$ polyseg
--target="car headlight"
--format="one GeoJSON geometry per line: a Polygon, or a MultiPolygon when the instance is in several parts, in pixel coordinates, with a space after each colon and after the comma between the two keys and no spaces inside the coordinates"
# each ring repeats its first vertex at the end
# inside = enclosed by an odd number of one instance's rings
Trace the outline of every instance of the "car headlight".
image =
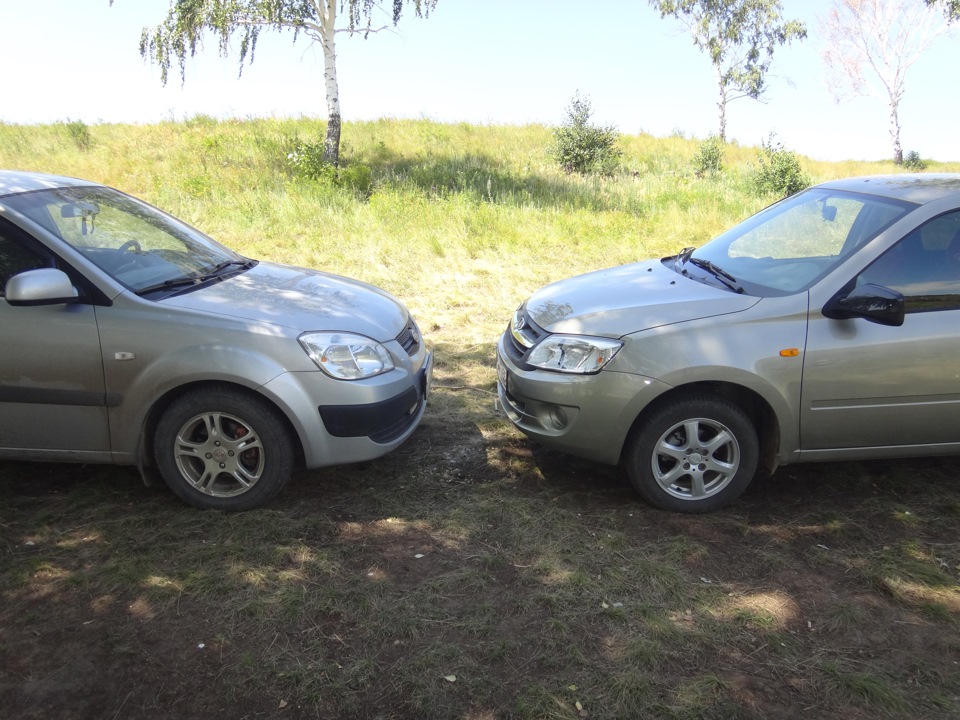
{"type": "Polygon", "coordinates": [[[347,333],[316,332],[300,335],[299,341],[307,353],[320,369],[333,378],[344,380],[356,380],[375,376],[394,369],[395,365],[390,354],[382,344],[362,335],[347,333]]]}
{"type": "Polygon", "coordinates": [[[594,337],[567,335],[551,335],[539,343],[531,352],[525,361],[529,364],[544,369],[567,373],[588,374],[599,372],[617,353],[623,345],[622,341],[594,337]]]}

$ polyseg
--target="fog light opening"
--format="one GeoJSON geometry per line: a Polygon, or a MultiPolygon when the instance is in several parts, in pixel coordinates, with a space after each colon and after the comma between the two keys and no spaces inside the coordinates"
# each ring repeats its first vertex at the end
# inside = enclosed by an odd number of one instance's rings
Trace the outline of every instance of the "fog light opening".
{"type": "Polygon", "coordinates": [[[551,424],[555,429],[560,430],[564,429],[567,425],[569,421],[566,410],[560,406],[551,406],[548,413],[548,417],[551,424]]]}

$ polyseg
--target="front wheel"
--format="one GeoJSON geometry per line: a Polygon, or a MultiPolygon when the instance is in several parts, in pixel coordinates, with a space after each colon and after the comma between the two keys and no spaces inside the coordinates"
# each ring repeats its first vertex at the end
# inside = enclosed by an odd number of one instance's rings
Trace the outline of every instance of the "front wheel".
{"type": "Polygon", "coordinates": [[[155,458],[164,482],[185,502],[204,509],[245,510],[260,506],[279,494],[293,472],[294,448],[282,418],[272,405],[260,398],[231,388],[206,388],[184,395],[173,402],[161,416],[154,435],[155,458]]]}
{"type": "Polygon", "coordinates": [[[663,406],[642,424],[629,440],[624,455],[626,470],[633,484],[643,498],[655,506],[669,510],[692,513],[706,512],[717,509],[731,502],[740,495],[753,478],[758,462],[758,441],[755,428],[744,412],[734,404],[718,396],[686,396],[663,406]]]}

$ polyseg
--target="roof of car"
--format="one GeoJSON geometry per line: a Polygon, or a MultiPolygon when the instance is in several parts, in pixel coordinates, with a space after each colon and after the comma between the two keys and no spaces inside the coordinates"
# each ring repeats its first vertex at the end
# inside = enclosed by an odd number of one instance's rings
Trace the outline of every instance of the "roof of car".
{"type": "Polygon", "coordinates": [[[0,196],[24,192],[68,186],[95,185],[96,183],[75,178],[38,173],[15,171],[0,170],[0,196]]]}
{"type": "Polygon", "coordinates": [[[916,173],[918,174],[899,174],[856,177],[826,182],[816,187],[821,188],[866,193],[922,204],[947,197],[960,197],[960,174],[916,173]]]}

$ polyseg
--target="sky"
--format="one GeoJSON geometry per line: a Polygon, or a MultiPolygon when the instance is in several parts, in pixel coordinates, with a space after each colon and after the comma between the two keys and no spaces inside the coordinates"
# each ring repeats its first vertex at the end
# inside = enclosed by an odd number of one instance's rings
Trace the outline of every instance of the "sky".
{"type": "MultiPolygon", "coordinates": [[[[645,0],[440,0],[428,19],[418,19],[408,10],[395,30],[368,37],[337,35],[341,111],[344,122],[385,118],[416,118],[490,125],[561,124],[575,93],[590,100],[595,124],[615,126],[621,133],[704,138],[717,131],[716,88],[711,64],[675,19],[661,19],[645,0]]],[[[294,44],[291,34],[263,33],[253,62],[238,76],[237,54],[222,59],[214,37],[188,62],[185,83],[174,68],[165,87],[158,68],[139,57],[141,28],[158,24],[166,16],[169,0],[81,0],[0,0],[0,66],[4,67],[0,108],[0,123],[28,124],[78,120],[88,123],[152,123],[204,115],[222,118],[326,116],[322,50],[301,36],[294,44]]],[[[782,146],[819,160],[881,160],[892,156],[886,101],[871,96],[837,103],[827,85],[817,18],[826,14],[833,0],[781,0],[784,17],[805,20],[809,38],[775,51],[766,101],[736,100],[727,107],[727,139],[755,146],[773,133],[782,146]]],[[[960,162],[960,97],[953,78],[960,61],[960,32],[938,40],[908,72],[905,96],[900,105],[902,147],[927,159],[960,162]]]]}

